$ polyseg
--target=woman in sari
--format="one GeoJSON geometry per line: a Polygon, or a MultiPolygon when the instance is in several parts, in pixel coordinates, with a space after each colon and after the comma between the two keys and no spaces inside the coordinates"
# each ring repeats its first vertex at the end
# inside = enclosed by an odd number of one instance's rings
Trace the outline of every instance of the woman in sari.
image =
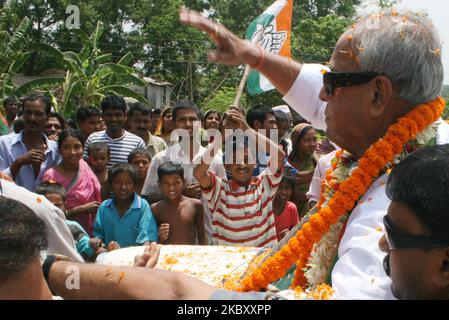
{"type": "Polygon", "coordinates": [[[66,205],[67,211],[67,218],[76,221],[92,236],[93,230],[93,225],[98,207],[101,203],[101,187],[99,181],[86,162],[82,159],[84,142],[82,134],[72,129],[65,129],[60,135],[58,141],[58,147],[62,157],[62,162],[58,165],[46,171],[42,181],[54,181],[60,184],[66,189],[67,195],[66,205]]]}
{"type": "Polygon", "coordinates": [[[288,158],[288,162],[286,166],[286,172],[288,169],[290,174],[295,175],[296,179],[296,184],[292,194],[291,201],[294,202],[301,218],[307,211],[308,207],[308,201],[306,194],[309,188],[317,162],[317,158],[315,152],[317,144],[316,130],[309,124],[305,123],[301,123],[294,127],[291,134],[292,150],[288,158]]]}
{"type": "Polygon", "coordinates": [[[170,137],[171,133],[174,129],[174,124],[172,118],[172,107],[168,107],[163,110],[159,119],[157,123],[155,131],[155,135],[161,137],[168,144],[166,145],[171,145],[170,137]]]}

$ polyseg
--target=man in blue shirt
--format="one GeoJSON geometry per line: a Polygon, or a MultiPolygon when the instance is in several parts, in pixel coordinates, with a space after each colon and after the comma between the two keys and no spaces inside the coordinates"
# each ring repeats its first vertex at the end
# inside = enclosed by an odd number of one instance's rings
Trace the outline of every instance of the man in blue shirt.
{"type": "Polygon", "coordinates": [[[131,246],[147,244],[158,239],[157,225],[147,201],[138,196],[134,191],[134,186],[137,180],[137,174],[133,166],[126,163],[113,166],[109,174],[109,183],[115,196],[105,201],[99,207],[94,226],[94,236],[100,239],[107,245],[109,250],[116,246],[116,242],[121,248],[131,246]]]}
{"type": "Polygon", "coordinates": [[[42,95],[32,94],[24,99],[23,104],[23,110],[24,130],[18,134],[13,133],[0,137],[0,170],[12,177],[17,185],[24,187],[30,191],[34,191],[36,186],[41,183],[42,177],[46,170],[58,164],[60,159],[56,142],[48,140],[44,133],[44,126],[48,119],[51,109],[51,105],[48,98],[42,95]]]}

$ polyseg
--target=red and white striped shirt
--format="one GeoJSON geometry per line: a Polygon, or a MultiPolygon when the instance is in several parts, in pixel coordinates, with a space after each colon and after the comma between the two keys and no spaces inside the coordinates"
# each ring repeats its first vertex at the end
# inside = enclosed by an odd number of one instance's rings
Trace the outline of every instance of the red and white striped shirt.
{"type": "Polygon", "coordinates": [[[223,180],[217,177],[213,172],[209,172],[212,182],[212,186],[208,189],[203,189],[203,195],[207,200],[212,216],[213,245],[254,246],[260,247],[273,244],[277,242],[274,213],[273,214],[272,203],[283,174],[283,170],[272,175],[264,174],[257,177],[246,187],[241,186],[232,181],[223,180]]]}

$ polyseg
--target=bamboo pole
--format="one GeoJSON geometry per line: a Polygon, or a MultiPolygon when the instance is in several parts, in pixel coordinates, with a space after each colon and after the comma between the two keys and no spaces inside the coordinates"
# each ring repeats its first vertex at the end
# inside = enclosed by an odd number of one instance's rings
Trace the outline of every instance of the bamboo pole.
{"type": "MultiPolygon", "coordinates": [[[[245,69],[241,80],[234,101],[233,106],[238,108],[243,112],[242,108],[240,106],[240,101],[245,85],[251,69],[251,67],[247,64],[246,66],[245,64],[245,69]]],[[[263,27],[259,33],[256,36],[252,42],[254,43],[252,44],[258,44],[263,37],[265,31],[265,27],[263,27]]]]}

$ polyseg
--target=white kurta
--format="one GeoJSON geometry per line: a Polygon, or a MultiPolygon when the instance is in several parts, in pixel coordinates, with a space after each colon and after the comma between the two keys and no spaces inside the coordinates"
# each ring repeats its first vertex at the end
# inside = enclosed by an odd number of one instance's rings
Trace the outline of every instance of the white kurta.
{"type": "MultiPolygon", "coordinates": [[[[379,248],[378,243],[383,234],[383,217],[387,212],[390,201],[385,193],[385,188],[387,176],[383,175],[376,180],[354,209],[348,221],[346,229],[338,250],[338,260],[332,272],[332,285],[336,292],[338,299],[394,299],[390,289],[391,281],[383,269],[383,261],[385,254],[379,248]]],[[[322,85],[322,70],[327,67],[314,64],[304,64],[300,74],[284,99],[289,105],[303,117],[312,123],[315,128],[325,130],[326,126],[324,112],[327,104],[319,99],[318,95],[322,85]]],[[[449,125],[440,119],[438,123],[437,144],[449,143],[449,125]]]]}
{"type": "Polygon", "coordinates": [[[63,212],[47,200],[44,196],[38,195],[26,189],[6,180],[0,179],[0,195],[14,200],[19,201],[28,207],[40,218],[44,221],[46,228],[46,232],[48,240],[48,247],[46,251],[47,254],[55,254],[64,255],[74,261],[81,262],[85,262],[81,256],[77,251],[73,237],[66,223],[66,220],[63,212]]]}
{"type": "Polygon", "coordinates": [[[309,201],[312,201],[318,203],[320,198],[321,189],[322,181],[326,176],[327,172],[332,166],[331,162],[335,155],[337,151],[336,149],[328,154],[321,156],[318,161],[312,179],[309,189],[306,195],[309,201]]]}

